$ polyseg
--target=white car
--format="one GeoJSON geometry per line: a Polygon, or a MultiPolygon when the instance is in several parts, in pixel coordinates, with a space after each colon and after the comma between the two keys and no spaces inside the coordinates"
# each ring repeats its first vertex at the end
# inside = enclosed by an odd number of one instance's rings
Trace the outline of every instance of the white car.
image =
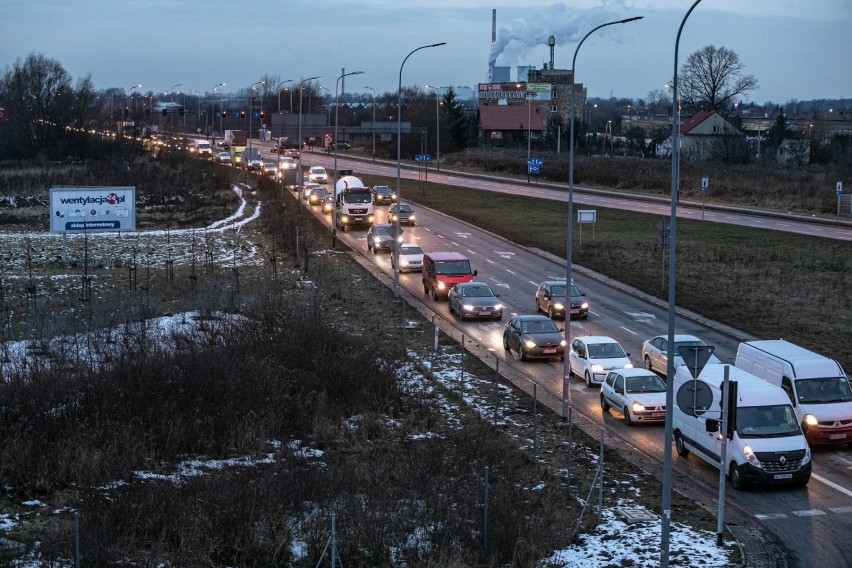
{"type": "Polygon", "coordinates": [[[324,167],[320,166],[314,166],[309,169],[308,176],[308,181],[312,183],[324,184],[328,182],[328,175],[324,167]]]}
{"type": "Polygon", "coordinates": [[[276,164],[269,162],[264,162],[262,165],[262,170],[264,174],[274,177],[278,171],[276,164]]]}
{"type": "Polygon", "coordinates": [[[216,156],[216,161],[219,163],[223,163],[230,164],[231,162],[231,157],[229,152],[219,152],[216,156]]]}
{"type": "MultiPolygon", "coordinates": [[[[668,334],[663,335],[659,335],[645,341],[642,347],[642,358],[646,369],[665,375],[667,370],[668,348],[668,334]]],[[[705,346],[705,343],[697,337],[692,335],[676,334],[674,337],[676,354],[674,362],[675,369],[684,364],[684,360],[678,353],[677,348],[683,346],[705,346]]],[[[711,355],[707,363],[713,363],[718,364],[722,362],[715,355],[711,355]]]]}
{"type": "Polygon", "coordinates": [[[297,161],[293,158],[284,156],[279,156],[279,169],[284,170],[297,169],[298,165],[297,161]]]}
{"type": "MultiPolygon", "coordinates": [[[[411,271],[422,271],[423,257],[423,249],[417,245],[404,243],[400,245],[398,253],[399,258],[400,272],[411,271]]],[[[391,255],[391,267],[395,268],[394,256],[391,255]]]]}
{"type": "Polygon", "coordinates": [[[618,369],[609,372],[601,387],[600,402],[603,412],[608,412],[611,407],[622,413],[626,425],[631,425],[637,422],[660,422],[665,420],[666,410],[666,384],[659,376],[645,369],[618,369]]]}
{"type": "Polygon", "coordinates": [[[593,384],[602,384],[611,369],[633,368],[628,355],[615,339],[605,336],[584,336],[573,339],[569,353],[570,371],[580,378],[584,379],[587,386],[591,388],[593,384]]]}

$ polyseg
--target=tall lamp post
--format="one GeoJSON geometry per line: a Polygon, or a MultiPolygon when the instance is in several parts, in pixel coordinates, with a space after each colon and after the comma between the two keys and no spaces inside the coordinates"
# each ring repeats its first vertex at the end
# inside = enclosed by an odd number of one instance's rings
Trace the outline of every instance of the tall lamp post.
{"type": "Polygon", "coordinates": [[[279,136],[284,136],[284,121],[283,116],[281,110],[281,86],[285,84],[291,83],[294,81],[292,80],[281,81],[276,88],[278,91],[278,114],[281,115],[281,132],[279,136]]]}
{"type": "MultiPolygon", "coordinates": [[[[607,26],[626,23],[641,19],[641,17],[633,17],[626,19],[604,23],[594,28],[583,37],[575,49],[572,62],[572,71],[569,96],[571,97],[571,107],[569,149],[569,191],[567,221],[566,274],[565,338],[565,351],[569,350],[571,346],[571,304],[572,282],[573,218],[573,180],[574,160],[575,98],[576,62],[578,52],[583,43],[591,34],[600,29],[607,26]]],[[[563,417],[567,417],[570,425],[572,408],[570,386],[570,357],[566,356],[563,360],[563,372],[562,401],[563,417]]]]}
{"type": "Polygon", "coordinates": [[[298,156],[299,164],[299,170],[301,173],[301,159],[303,143],[302,140],[302,109],[303,93],[304,83],[310,81],[320,79],[320,76],[314,76],[300,81],[299,86],[299,107],[298,144],[299,152],[298,156]]]}
{"type": "Polygon", "coordinates": [[[372,91],[372,107],[373,112],[372,131],[372,150],[373,162],[376,158],[376,131],[375,133],[376,125],[376,89],[368,86],[363,87],[372,91]]]}
{"type": "MultiPolygon", "coordinates": [[[[401,207],[401,123],[402,101],[402,74],[404,66],[409,57],[418,51],[425,49],[446,45],[446,42],[439,43],[421,46],[408,53],[401,63],[399,72],[398,93],[397,124],[397,167],[396,182],[397,208],[401,207]]],[[[400,298],[399,285],[400,272],[399,255],[399,247],[395,245],[393,249],[394,283],[394,293],[396,298],[400,298]]],[[[395,242],[400,232],[400,215],[396,215],[394,236],[395,242]]]]}
{"type": "MultiPolygon", "coordinates": [[[[348,76],[363,74],[362,70],[342,74],[336,79],[335,94],[335,116],[334,139],[334,161],[333,190],[333,195],[336,201],[337,195],[337,185],[338,171],[337,166],[338,146],[338,130],[339,108],[339,84],[341,79],[348,76]]],[[[332,242],[334,247],[336,240],[336,236],[338,217],[338,213],[337,206],[333,208],[333,227],[332,242]]]]}
{"type": "MultiPolygon", "coordinates": [[[[210,117],[211,123],[211,134],[215,127],[213,122],[215,115],[215,94],[218,87],[227,85],[224,82],[219,84],[214,85],[211,91],[214,97],[212,108],[211,119],[210,117]]],[[[220,106],[220,132],[223,126],[222,123],[222,118],[221,114],[222,110],[220,106]]]]}
{"type": "MultiPolygon", "coordinates": [[[[195,93],[198,99],[198,111],[196,119],[197,123],[197,131],[200,131],[201,104],[201,94],[199,91],[192,89],[194,90],[190,90],[191,93],[195,93]]],[[[185,116],[184,114],[184,131],[185,129],[185,116]]]]}
{"type": "Polygon", "coordinates": [[[440,96],[439,87],[429,86],[431,85],[426,85],[425,88],[430,88],[435,90],[436,98],[436,171],[440,171],[440,96]]]}
{"type": "MultiPolygon", "coordinates": [[[[174,99],[175,89],[176,87],[183,86],[183,84],[179,83],[174,85],[173,85],[170,90],[170,102],[174,103],[174,99]]],[[[169,114],[169,117],[170,129],[173,125],[173,114],[171,111],[169,114]]],[[[181,93],[178,90],[177,94],[181,93]]]]}
{"type": "MultiPolygon", "coordinates": [[[[679,158],[679,141],[677,135],[679,131],[679,124],[675,124],[674,118],[675,112],[674,106],[678,99],[678,50],[682,30],[689,16],[701,0],[695,0],[683,18],[676,37],[674,56],[672,126],[672,164],[670,200],[669,272],[668,277],[668,328],[667,335],[668,345],[674,345],[676,297],[676,272],[675,268],[676,256],[676,223],[679,158]]],[[[672,452],[671,445],[672,433],[674,357],[670,356],[667,361],[666,372],[666,407],[664,448],[661,547],[660,567],[667,568],[669,563],[669,542],[671,518],[671,484],[672,452]]],[[[725,474],[722,466],[720,478],[725,474]]],[[[723,507],[724,498],[718,504],[723,507]]],[[[723,483],[720,488],[720,492],[725,488],[723,483]]]]}
{"type": "MultiPolygon", "coordinates": [[[[252,147],[252,92],[256,85],[265,85],[265,81],[259,81],[254,83],[250,86],[249,95],[249,122],[248,143],[248,147],[250,151],[252,147]]],[[[248,167],[248,164],[243,163],[245,167],[248,167]]],[[[249,152],[249,157],[251,156],[251,152],[249,152]]]]}
{"type": "MultiPolygon", "coordinates": [[[[330,89],[323,86],[319,86],[319,91],[328,91],[329,97],[329,102],[327,106],[327,125],[330,129],[331,125],[330,118],[331,110],[330,89]]],[[[336,105],[337,103],[337,93],[335,96],[336,105]]],[[[336,113],[336,123],[337,121],[337,111],[335,107],[336,113]]],[[[336,137],[335,142],[336,144],[336,137]]]]}
{"type": "MultiPolygon", "coordinates": [[[[138,85],[131,86],[128,90],[128,99],[130,99],[131,95],[131,91],[135,89],[143,87],[142,86],[142,84],[136,84],[138,85]]],[[[128,101],[127,107],[129,113],[129,108],[130,106],[128,101]]]]}

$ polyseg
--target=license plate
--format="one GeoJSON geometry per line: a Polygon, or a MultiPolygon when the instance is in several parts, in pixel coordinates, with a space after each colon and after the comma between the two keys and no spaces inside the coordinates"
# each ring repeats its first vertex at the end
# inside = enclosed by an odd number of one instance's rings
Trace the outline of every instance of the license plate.
{"type": "Polygon", "coordinates": [[[554,354],[556,353],[556,349],[554,348],[546,348],[541,351],[545,354],[554,354]]]}
{"type": "Polygon", "coordinates": [[[578,309],[571,309],[571,313],[574,314],[579,314],[580,310],[578,309]]]}
{"type": "Polygon", "coordinates": [[[835,434],[831,434],[829,435],[829,439],[833,440],[844,439],[847,437],[846,433],[839,433],[835,434]]]}
{"type": "Polygon", "coordinates": [[[352,217],[354,223],[355,222],[363,222],[364,218],[365,217],[359,216],[354,216],[356,217],[352,217]]]}
{"type": "Polygon", "coordinates": [[[487,310],[483,310],[476,313],[479,315],[490,315],[490,312],[487,310]]]}
{"type": "Polygon", "coordinates": [[[787,473],[783,474],[775,474],[772,478],[778,480],[783,479],[792,479],[793,475],[792,473],[787,473]]]}
{"type": "Polygon", "coordinates": [[[653,418],[660,418],[665,416],[665,413],[652,413],[650,416],[653,418]]]}

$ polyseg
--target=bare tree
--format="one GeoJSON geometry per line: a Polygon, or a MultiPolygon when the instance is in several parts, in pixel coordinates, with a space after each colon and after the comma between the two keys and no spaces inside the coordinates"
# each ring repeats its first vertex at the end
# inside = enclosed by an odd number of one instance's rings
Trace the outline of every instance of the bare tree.
{"type": "Polygon", "coordinates": [[[759,86],[758,81],[754,76],[743,74],[744,66],[735,52],[727,48],[710,45],[702,48],[690,55],[681,68],[679,86],[683,104],[687,108],[693,111],[703,108],[720,111],[724,110],[737,98],[745,95],[759,86]]]}

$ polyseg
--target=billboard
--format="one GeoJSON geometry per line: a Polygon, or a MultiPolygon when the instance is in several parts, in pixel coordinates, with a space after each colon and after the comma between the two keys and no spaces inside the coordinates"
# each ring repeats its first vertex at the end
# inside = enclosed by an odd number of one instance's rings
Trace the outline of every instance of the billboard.
{"type": "Polygon", "coordinates": [[[50,233],[110,232],[117,231],[136,231],[135,204],[135,186],[55,186],[50,188],[50,233]]]}

